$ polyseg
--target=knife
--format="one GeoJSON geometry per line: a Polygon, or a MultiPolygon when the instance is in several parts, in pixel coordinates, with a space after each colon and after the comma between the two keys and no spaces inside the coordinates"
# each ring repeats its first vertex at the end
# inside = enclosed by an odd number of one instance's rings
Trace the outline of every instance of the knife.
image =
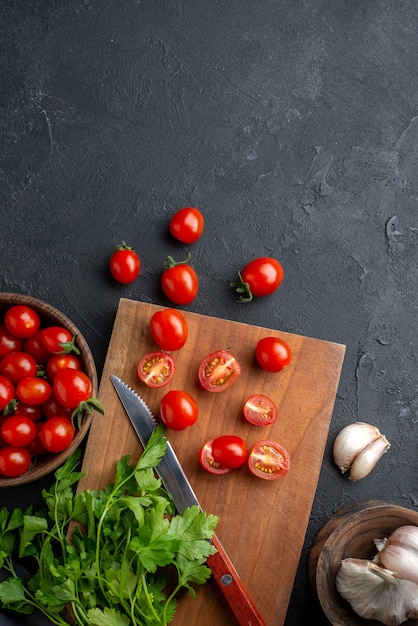
{"type": "MultiPolygon", "coordinates": [[[[213,535],[212,542],[217,550],[216,554],[208,556],[207,563],[212,572],[212,576],[228,604],[239,626],[266,626],[265,622],[245,587],[231,561],[217,536],[213,535]]],[[[168,439],[166,452],[156,469],[166,489],[173,498],[177,510],[181,515],[187,507],[196,506],[203,510],[187,478],[168,439]]],[[[143,447],[145,447],[157,423],[150,409],[142,398],[117,376],[111,375],[111,380],[143,447]]]]}

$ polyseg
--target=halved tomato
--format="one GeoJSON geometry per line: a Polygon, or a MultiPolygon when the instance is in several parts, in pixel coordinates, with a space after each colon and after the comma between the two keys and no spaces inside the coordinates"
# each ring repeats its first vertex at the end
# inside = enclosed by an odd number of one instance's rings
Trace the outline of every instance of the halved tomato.
{"type": "Polygon", "coordinates": [[[261,440],[254,445],[250,453],[248,460],[248,466],[250,470],[255,476],[268,480],[274,480],[282,477],[290,470],[290,457],[285,448],[276,442],[269,440],[261,440]]]}
{"type": "Polygon", "coordinates": [[[139,378],[148,386],[154,388],[162,387],[168,384],[174,376],[175,364],[171,355],[165,352],[160,351],[156,351],[146,354],[140,361],[137,370],[139,378]]]}
{"type": "Polygon", "coordinates": [[[243,406],[243,414],[246,420],[250,423],[257,426],[264,426],[269,425],[275,422],[278,414],[276,405],[270,398],[262,394],[255,394],[249,397],[248,397],[243,406]]]}
{"type": "Polygon", "coordinates": [[[225,350],[218,350],[208,355],[200,364],[198,372],[198,378],[203,388],[211,392],[222,392],[232,385],[237,379],[241,372],[240,365],[233,355],[225,350]]]}
{"type": "Polygon", "coordinates": [[[222,466],[214,460],[212,453],[212,446],[213,440],[208,440],[202,447],[199,453],[199,462],[202,468],[206,471],[210,473],[219,475],[229,473],[230,469],[222,466]]]}

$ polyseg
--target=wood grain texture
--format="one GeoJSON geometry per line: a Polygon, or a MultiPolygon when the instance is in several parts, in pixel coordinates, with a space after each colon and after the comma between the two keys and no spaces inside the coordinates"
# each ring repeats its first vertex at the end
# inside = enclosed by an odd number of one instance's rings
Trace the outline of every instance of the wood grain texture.
{"type": "MultiPolygon", "coordinates": [[[[217,533],[268,626],[280,626],[284,621],[320,471],[345,350],[343,345],[183,311],[189,327],[189,337],[185,347],[173,354],[177,371],[169,386],[158,390],[148,388],[137,379],[136,370],[139,358],[156,347],[149,333],[149,322],[153,313],[164,307],[125,299],[120,299],[99,390],[99,398],[105,407],[106,414],[93,419],[82,468],[86,474],[78,489],[102,487],[113,480],[115,462],[127,453],[135,460],[141,452],[141,447],[110,381],[110,375],[115,374],[138,391],[158,418],[160,399],[170,389],[185,389],[197,399],[200,413],[198,423],[183,432],[168,431],[169,438],[205,511],[220,516],[217,533]],[[259,439],[275,439],[286,447],[291,457],[291,470],[282,480],[264,481],[252,476],[245,467],[222,476],[212,476],[199,468],[198,451],[205,441],[219,435],[236,433],[246,439],[249,449],[259,439]],[[242,373],[237,382],[223,393],[212,394],[200,388],[197,377],[198,364],[209,352],[222,348],[229,349],[241,364],[242,373]],[[255,345],[260,338],[268,335],[281,337],[289,343],[293,354],[292,363],[278,375],[265,373],[254,363],[255,345]],[[245,398],[256,392],[268,394],[278,405],[279,417],[276,423],[267,427],[252,427],[241,418],[241,411],[245,398]]],[[[209,583],[199,589],[195,601],[185,595],[179,601],[174,625],[190,624],[230,626],[233,620],[215,585],[209,583]]]]}
{"type": "MultiPolygon", "coordinates": [[[[340,596],[336,588],[335,579],[341,560],[347,558],[354,558],[371,559],[378,553],[373,541],[376,537],[382,539],[389,536],[396,528],[407,524],[418,525],[418,512],[406,508],[389,502],[377,500],[356,503],[342,509],[332,516],[320,531],[316,537],[309,556],[309,575],[312,588],[316,594],[324,612],[333,626],[380,626],[381,622],[374,620],[367,620],[360,617],[352,610],[350,605],[340,596]]],[[[418,619],[411,619],[404,622],[404,626],[418,626],[418,619]]]]}

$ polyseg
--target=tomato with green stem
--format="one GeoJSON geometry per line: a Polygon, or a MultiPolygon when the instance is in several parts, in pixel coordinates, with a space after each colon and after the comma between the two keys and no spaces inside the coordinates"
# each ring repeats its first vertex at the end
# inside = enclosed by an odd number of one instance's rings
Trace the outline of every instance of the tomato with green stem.
{"type": "Polygon", "coordinates": [[[169,228],[171,235],[180,241],[185,244],[190,244],[196,242],[201,237],[204,227],[204,218],[201,212],[196,207],[184,207],[175,213],[171,219],[169,224],[169,228]]]}
{"type": "Polygon", "coordinates": [[[247,398],[243,406],[243,414],[246,420],[250,423],[257,426],[265,426],[273,424],[277,419],[278,414],[276,405],[267,395],[257,393],[247,398]]]}
{"type": "Polygon", "coordinates": [[[26,305],[18,304],[10,307],[6,312],[4,318],[4,325],[9,332],[18,338],[25,339],[36,333],[40,326],[40,319],[38,313],[31,307],[26,305]]]}
{"type": "Polygon", "coordinates": [[[161,276],[161,284],[163,291],[167,298],[176,304],[182,305],[186,305],[192,302],[197,296],[199,288],[199,279],[194,269],[189,263],[191,256],[190,253],[185,260],[177,263],[171,256],[167,257],[164,266],[164,270],[161,276]]]}
{"type": "Polygon", "coordinates": [[[240,365],[234,356],[226,350],[217,350],[208,355],[201,363],[198,370],[198,376],[201,386],[206,390],[212,392],[221,392],[227,389],[237,380],[240,375],[241,371],[240,365]]]}
{"type": "Polygon", "coordinates": [[[261,368],[269,372],[279,372],[289,365],[292,359],[292,351],[287,342],[280,338],[272,336],[268,336],[259,340],[256,346],[256,359],[261,368]]]}
{"type": "Polygon", "coordinates": [[[162,350],[169,351],[175,351],[181,349],[186,343],[188,336],[188,325],[182,313],[176,309],[171,308],[167,308],[155,312],[152,316],[150,322],[150,331],[154,341],[162,350]]]}
{"type": "Polygon", "coordinates": [[[269,440],[261,440],[256,443],[251,450],[248,459],[248,466],[251,473],[260,478],[267,480],[276,480],[286,475],[290,468],[290,458],[289,454],[285,448],[277,442],[269,440]]]}
{"type": "Polygon", "coordinates": [[[79,355],[79,351],[75,344],[76,337],[71,334],[66,328],[59,326],[49,326],[41,331],[41,341],[43,346],[48,353],[55,355],[68,354],[73,352],[79,355]]]}
{"type": "Polygon", "coordinates": [[[239,280],[230,284],[234,288],[239,296],[239,302],[248,302],[252,300],[254,296],[259,297],[263,297],[269,295],[278,289],[282,282],[284,277],[284,271],[282,266],[278,260],[270,257],[261,257],[253,260],[246,265],[238,274],[239,280]]]}
{"type": "Polygon", "coordinates": [[[178,431],[186,429],[196,423],[199,413],[198,405],[195,399],[188,393],[182,390],[171,390],[162,397],[160,405],[160,414],[163,422],[167,428],[178,431]]]}
{"type": "Polygon", "coordinates": [[[110,259],[109,264],[110,271],[114,279],[123,284],[128,284],[133,282],[138,277],[141,267],[140,258],[133,248],[129,246],[123,241],[117,246],[110,259]]]}

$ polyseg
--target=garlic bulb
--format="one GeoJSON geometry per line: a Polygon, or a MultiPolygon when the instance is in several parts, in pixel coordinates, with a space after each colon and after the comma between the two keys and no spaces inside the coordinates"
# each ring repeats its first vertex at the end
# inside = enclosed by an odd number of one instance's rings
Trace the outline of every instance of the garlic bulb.
{"type": "Polygon", "coordinates": [[[408,619],[418,618],[418,585],[410,581],[396,578],[392,572],[371,561],[353,558],[349,558],[342,561],[336,576],[336,587],[343,598],[348,601],[355,612],[362,618],[378,620],[387,626],[397,626],[408,619]]]}
{"type": "Polygon", "coordinates": [[[418,526],[406,525],[396,529],[384,543],[375,560],[380,565],[392,571],[396,578],[412,581],[418,585],[418,526]]]}
{"type": "Polygon", "coordinates": [[[390,448],[390,444],[385,437],[380,432],[378,428],[370,424],[363,422],[355,422],[344,427],[338,434],[334,442],[333,451],[334,461],[343,474],[350,469],[349,479],[352,481],[360,480],[369,474],[375,466],[383,454],[390,448]]]}

